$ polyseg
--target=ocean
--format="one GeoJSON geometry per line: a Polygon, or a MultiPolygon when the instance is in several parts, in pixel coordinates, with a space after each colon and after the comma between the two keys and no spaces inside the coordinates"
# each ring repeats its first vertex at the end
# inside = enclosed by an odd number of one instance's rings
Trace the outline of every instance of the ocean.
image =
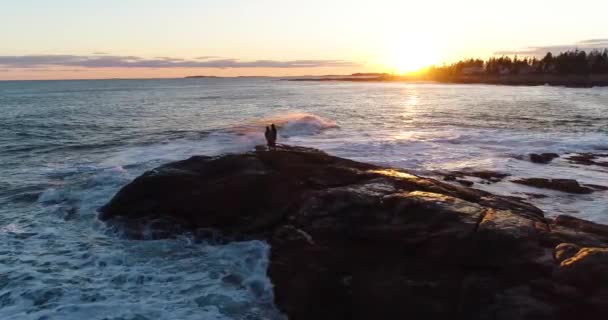
{"type": "Polygon", "coordinates": [[[494,170],[512,174],[501,183],[473,185],[498,194],[522,197],[545,211],[546,217],[566,214],[608,224],[608,190],[581,195],[531,188],[508,181],[520,177],[566,178],[588,183],[608,186],[608,167],[574,165],[564,158],[570,153],[590,152],[608,154],[608,88],[525,87],[407,83],[294,82],[269,78],[52,81],[0,81],[0,319],[110,319],[114,320],[175,319],[284,319],[272,303],[272,285],[266,275],[269,247],[265,242],[251,241],[224,244],[195,240],[187,235],[168,240],[135,241],[122,238],[119,230],[110,230],[96,218],[96,209],[108,201],[119,189],[140,174],[161,164],[199,154],[212,155],[247,151],[262,143],[265,124],[279,124],[279,143],[316,147],[337,156],[405,169],[420,175],[438,177],[438,171],[463,170],[494,170]],[[554,152],[563,155],[549,164],[534,164],[525,158],[529,153],[554,152]]]}

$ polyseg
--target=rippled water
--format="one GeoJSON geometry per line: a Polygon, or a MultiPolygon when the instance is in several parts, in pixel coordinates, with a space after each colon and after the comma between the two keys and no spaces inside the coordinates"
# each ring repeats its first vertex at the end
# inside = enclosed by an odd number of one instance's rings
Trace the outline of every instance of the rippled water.
{"type": "MultiPolygon", "coordinates": [[[[132,80],[0,82],[0,291],[0,319],[282,319],[273,306],[271,284],[265,276],[269,248],[265,243],[253,241],[221,245],[196,242],[186,236],[174,240],[134,241],[123,239],[96,220],[96,208],[108,201],[119,188],[144,171],[165,162],[199,154],[214,155],[248,150],[263,140],[263,125],[271,121],[280,124],[280,142],[316,146],[339,156],[414,170],[430,176],[435,170],[470,169],[490,169],[508,172],[515,177],[573,178],[586,183],[608,185],[607,168],[575,166],[561,158],[548,165],[534,164],[516,157],[532,152],[608,152],[608,90],[541,87],[375,83],[309,83],[278,81],[271,79],[183,79],[179,80],[132,80]]],[[[506,181],[492,185],[475,185],[497,193],[522,196],[525,192],[544,193],[548,198],[530,200],[550,216],[565,213],[608,223],[608,192],[597,192],[590,195],[572,195],[529,188],[506,181]]]]}

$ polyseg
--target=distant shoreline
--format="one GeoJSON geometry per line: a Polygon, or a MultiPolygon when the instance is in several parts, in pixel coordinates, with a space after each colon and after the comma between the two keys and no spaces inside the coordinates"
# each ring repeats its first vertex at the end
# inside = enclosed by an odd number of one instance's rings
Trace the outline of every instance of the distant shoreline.
{"type": "Polygon", "coordinates": [[[372,77],[349,76],[337,77],[302,78],[288,79],[282,79],[288,81],[307,81],[320,82],[329,81],[362,82],[430,82],[441,83],[464,84],[488,84],[499,85],[522,86],[541,86],[545,85],[554,86],[561,86],[578,88],[604,87],[608,86],[608,75],[604,74],[598,75],[566,75],[544,74],[538,74],[534,75],[465,75],[449,77],[407,76],[384,75],[372,77]]]}
{"type": "Polygon", "coordinates": [[[530,75],[464,75],[450,78],[436,79],[436,81],[446,83],[476,84],[491,84],[500,85],[523,86],[540,86],[544,85],[555,86],[561,86],[578,88],[604,87],[608,86],[608,75],[604,74],[590,75],[567,75],[545,74],[534,74],[530,75]]]}
{"type": "Polygon", "coordinates": [[[219,76],[190,76],[178,78],[111,78],[89,79],[38,79],[0,80],[0,83],[4,82],[55,81],[140,81],[167,80],[194,79],[215,79],[220,80],[224,79],[228,80],[233,79],[272,79],[278,81],[311,82],[396,82],[419,83],[462,84],[482,84],[516,86],[557,86],[577,88],[608,87],[608,74],[578,75],[543,74],[515,75],[465,75],[446,77],[433,77],[428,75],[408,76],[400,76],[385,74],[366,74],[364,75],[340,75],[281,77],[255,76],[221,77],[219,76]]]}
{"type": "Polygon", "coordinates": [[[195,75],[191,76],[185,76],[184,78],[188,79],[195,78],[219,78],[221,77],[217,76],[201,75],[195,75]]]}

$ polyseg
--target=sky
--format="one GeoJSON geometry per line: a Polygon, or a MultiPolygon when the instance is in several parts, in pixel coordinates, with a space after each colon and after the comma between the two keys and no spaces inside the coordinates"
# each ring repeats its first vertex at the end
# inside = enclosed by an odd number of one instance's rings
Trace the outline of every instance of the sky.
{"type": "Polygon", "coordinates": [[[608,0],[553,1],[525,0],[498,1],[490,0],[429,0],[419,1],[371,0],[367,1],[351,0],[156,0],[0,0],[0,79],[61,79],[181,77],[191,75],[246,76],[258,75],[271,76],[345,74],[356,72],[407,72],[432,64],[439,64],[468,57],[483,58],[498,54],[538,55],[548,50],[557,52],[572,48],[608,47],[608,0]]]}

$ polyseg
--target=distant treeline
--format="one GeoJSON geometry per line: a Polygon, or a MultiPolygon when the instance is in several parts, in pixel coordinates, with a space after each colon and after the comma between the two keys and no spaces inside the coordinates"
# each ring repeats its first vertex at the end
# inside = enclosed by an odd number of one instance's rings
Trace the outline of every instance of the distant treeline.
{"type": "Polygon", "coordinates": [[[602,74],[608,74],[608,49],[602,50],[594,50],[587,52],[580,50],[575,50],[563,52],[556,56],[549,52],[541,59],[534,57],[528,57],[520,58],[516,56],[512,58],[507,56],[497,57],[493,57],[486,60],[476,59],[472,59],[462,60],[449,65],[435,66],[429,68],[427,75],[433,78],[445,78],[472,75],[516,75],[539,74],[575,74],[579,75],[602,74]]]}

